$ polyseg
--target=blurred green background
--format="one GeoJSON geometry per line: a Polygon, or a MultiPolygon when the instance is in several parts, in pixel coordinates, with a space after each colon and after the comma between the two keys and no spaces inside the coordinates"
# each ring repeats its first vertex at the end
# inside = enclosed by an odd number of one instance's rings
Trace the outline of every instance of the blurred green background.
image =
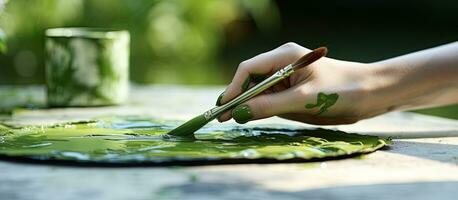
{"type": "MultiPolygon", "coordinates": [[[[0,0],[0,51],[6,52],[0,56],[0,84],[6,85],[31,84],[40,84],[44,82],[44,30],[48,28],[81,26],[88,27],[106,27],[129,30],[131,34],[131,46],[130,77],[133,82],[141,84],[171,83],[178,84],[227,84],[241,61],[274,48],[286,42],[293,41],[309,48],[325,45],[330,49],[329,57],[364,62],[371,62],[458,40],[458,0],[429,1],[425,0],[409,1],[381,0],[365,1],[359,0],[341,1],[243,0],[39,0],[0,0]]],[[[458,104],[448,107],[424,110],[418,112],[458,119],[458,104]]]]}

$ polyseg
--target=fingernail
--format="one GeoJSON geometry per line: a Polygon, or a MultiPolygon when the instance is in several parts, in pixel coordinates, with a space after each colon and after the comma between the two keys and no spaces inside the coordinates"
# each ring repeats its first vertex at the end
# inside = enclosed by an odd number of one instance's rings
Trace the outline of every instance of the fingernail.
{"type": "Polygon", "coordinates": [[[249,75],[242,84],[241,87],[242,92],[245,92],[248,88],[251,81],[251,75],[249,75]]]}
{"type": "Polygon", "coordinates": [[[247,123],[251,118],[252,120],[253,116],[249,107],[250,106],[243,104],[245,105],[240,105],[235,108],[232,112],[232,116],[235,121],[240,124],[242,124],[247,123]]]}
{"type": "Polygon", "coordinates": [[[225,93],[226,92],[222,92],[217,99],[216,104],[216,106],[220,106],[221,104],[221,100],[225,93]]]}

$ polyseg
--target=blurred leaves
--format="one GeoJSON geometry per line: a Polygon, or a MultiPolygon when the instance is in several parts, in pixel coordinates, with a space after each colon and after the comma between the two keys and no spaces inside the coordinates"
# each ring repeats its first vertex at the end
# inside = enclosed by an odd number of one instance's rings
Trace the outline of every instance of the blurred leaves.
{"type": "Polygon", "coordinates": [[[280,14],[274,1],[266,0],[241,0],[242,6],[248,10],[252,15],[257,25],[261,30],[266,32],[271,31],[275,29],[278,29],[280,25],[280,14]]]}
{"type": "Polygon", "coordinates": [[[6,40],[6,36],[2,29],[0,27],[0,53],[5,53],[7,51],[6,40]]]}
{"type": "MultiPolygon", "coordinates": [[[[225,83],[220,53],[227,41],[225,27],[233,21],[242,20],[253,20],[260,30],[272,30],[279,25],[279,15],[275,3],[271,0],[137,0],[133,1],[117,0],[15,0],[6,4],[5,11],[0,19],[0,27],[3,27],[8,37],[9,50],[7,54],[0,57],[0,64],[5,70],[3,82],[12,83],[32,83],[43,82],[43,50],[44,32],[47,28],[75,26],[112,28],[129,30],[131,34],[131,79],[136,82],[143,83],[167,83],[200,84],[225,83]],[[25,57],[19,55],[27,55],[33,62],[20,61],[25,57]]],[[[244,34],[245,30],[234,30],[244,34]]]]}
{"type": "MultiPolygon", "coordinates": [[[[1,27],[0,28],[0,53],[6,53],[7,49],[6,42],[6,35],[1,27]]],[[[5,6],[7,2],[7,0],[0,0],[0,15],[1,15],[5,6]]]]}
{"type": "Polygon", "coordinates": [[[14,1],[8,1],[4,8],[0,18],[0,25],[6,33],[8,50],[6,54],[0,56],[0,64],[3,73],[0,76],[0,83],[16,84],[31,83],[43,83],[44,79],[44,62],[43,57],[44,53],[44,29],[51,27],[63,26],[73,22],[82,16],[83,1],[79,0],[68,0],[64,1],[54,0],[45,0],[41,1],[27,0],[16,0],[14,1]]]}
{"type": "Polygon", "coordinates": [[[214,82],[219,79],[218,74],[218,70],[213,67],[217,65],[217,57],[223,35],[222,30],[224,25],[229,21],[233,20],[239,16],[236,1],[176,0],[160,1],[151,9],[148,15],[148,40],[152,53],[153,62],[160,66],[158,70],[151,70],[152,76],[157,73],[163,73],[167,79],[174,78],[173,82],[192,83],[197,83],[214,82]]]}

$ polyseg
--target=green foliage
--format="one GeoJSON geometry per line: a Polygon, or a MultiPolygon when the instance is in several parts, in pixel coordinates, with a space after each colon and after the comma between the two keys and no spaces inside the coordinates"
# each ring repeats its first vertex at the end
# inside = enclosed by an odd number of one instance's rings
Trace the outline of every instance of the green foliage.
{"type": "Polygon", "coordinates": [[[263,29],[278,25],[278,12],[271,12],[276,6],[271,0],[261,0],[248,3],[242,0],[137,0],[133,1],[117,0],[15,0],[7,3],[3,15],[0,19],[0,27],[3,27],[9,39],[9,54],[0,57],[0,65],[5,66],[6,70],[0,82],[7,83],[44,83],[43,72],[43,66],[44,32],[47,28],[75,26],[92,27],[102,27],[128,30],[131,34],[131,68],[130,75],[133,82],[148,83],[174,83],[195,84],[224,83],[220,55],[222,47],[225,43],[225,27],[233,21],[252,16],[263,29]],[[273,19],[271,24],[266,19],[273,19]]]}
{"type": "Polygon", "coordinates": [[[7,49],[6,42],[6,36],[2,29],[0,27],[0,53],[6,53],[7,49]]]}
{"type": "Polygon", "coordinates": [[[454,119],[458,120],[458,104],[453,105],[434,108],[424,109],[412,111],[414,112],[428,115],[432,115],[442,117],[454,119]]]}
{"type": "MultiPolygon", "coordinates": [[[[7,49],[6,42],[6,35],[1,27],[0,28],[0,54],[2,53],[6,53],[7,49]]],[[[0,15],[2,14],[4,7],[6,4],[7,0],[3,0],[5,1],[0,1],[0,15]]]]}

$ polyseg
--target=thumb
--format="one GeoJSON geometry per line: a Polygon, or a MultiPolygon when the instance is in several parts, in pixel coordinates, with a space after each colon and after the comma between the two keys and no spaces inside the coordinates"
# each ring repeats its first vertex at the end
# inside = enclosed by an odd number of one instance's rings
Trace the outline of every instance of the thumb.
{"type": "Polygon", "coordinates": [[[290,102],[293,97],[290,92],[287,92],[288,90],[276,93],[268,94],[264,94],[253,98],[243,104],[238,106],[233,109],[231,114],[233,119],[238,123],[243,124],[249,121],[259,119],[267,118],[273,116],[287,113],[292,111],[294,108],[290,102]]]}

